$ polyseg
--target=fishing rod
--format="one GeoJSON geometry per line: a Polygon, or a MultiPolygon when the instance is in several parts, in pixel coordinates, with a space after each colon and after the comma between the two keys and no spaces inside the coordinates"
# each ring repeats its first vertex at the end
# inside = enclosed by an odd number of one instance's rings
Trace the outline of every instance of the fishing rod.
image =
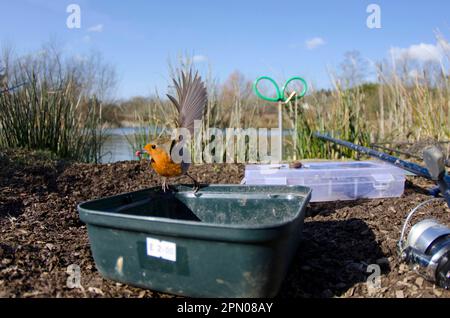
{"type": "MultiPolygon", "coordinates": [[[[409,152],[383,146],[380,144],[372,144],[374,143],[370,144],[371,147],[383,150],[390,152],[396,153],[407,156],[414,159],[423,160],[423,157],[420,156],[409,152]]],[[[450,167],[450,159],[445,159],[444,162],[445,166],[450,167]]]]}
{"type": "Polygon", "coordinates": [[[410,162],[402,160],[394,156],[372,149],[351,143],[351,142],[346,141],[331,137],[327,134],[318,133],[314,133],[314,136],[322,140],[330,142],[346,147],[359,153],[362,153],[381,160],[392,164],[398,167],[413,173],[417,175],[428,179],[432,178],[428,170],[420,165],[410,162]]]}
{"type": "Polygon", "coordinates": [[[409,157],[421,160],[423,160],[423,158],[417,155],[413,154],[409,152],[403,151],[397,149],[391,148],[377,144],[372,144],[374,143],[370,144],[370,147],[387,151],[400,154],[405,155],[409,157]]]}
{"type": "MultiPolygon", "coordinates": [[[[425,219],[412,226],[406,241],[404,239],[407,226],[413,215],[423,206],[433,200],[437,200],[437,198],[433,198],[418,205],[408,213],[403,226],[398,244],[398,251],[401,260],[409,264],[416,272],[424,277],[428,280],[446,289],[450,289],[450,228],[431,218],[425,219]]],[[[401,159],[373,149],[354,144],[350,142],[334,138],[326,134],[319,133],[315,133],[314,136],[322,140],[334,143],[381,160],[413,173],[419,176],[436,182],[448,206],[450,207],[450,177],[446,171],[444,155],[440,149],[435,146],[427,147],[423,152],[423,159],[427,168],[417,164],[410,162],[401,159]]]]}

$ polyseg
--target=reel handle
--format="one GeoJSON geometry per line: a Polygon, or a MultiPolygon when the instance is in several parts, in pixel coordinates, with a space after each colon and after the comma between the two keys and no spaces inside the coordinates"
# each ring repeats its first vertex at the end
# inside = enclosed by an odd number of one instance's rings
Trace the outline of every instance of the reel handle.
{"type": "Polygon", "coordinates": [[[423,159],[433,180],[436,181],[443,179],[446,171],[445,166],[445,157],[443,153],[440,149],[435,146],[431,146],[426,148],[423,152],[423,159]]]}
{"type": "Polygon", "coordinates": [[[450,176],[446,172],[445,164],[446,162],[445,156],[439,148],[435,146],[431,146],[426,148],[423,152],[423,158],[427,167],[429,174],[433,180],[437,182],[439,186],[440,191],[445,199],[450,208],[450,176]]]}

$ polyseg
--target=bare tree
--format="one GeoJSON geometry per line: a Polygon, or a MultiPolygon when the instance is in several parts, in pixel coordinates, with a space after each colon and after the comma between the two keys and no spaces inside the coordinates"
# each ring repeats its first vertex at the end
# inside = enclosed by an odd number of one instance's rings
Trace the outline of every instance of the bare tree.
{"type": "Polygon", "coordinates": [[[340,77],[348,87],[353,87],[364,83],[367,78],[368,68],[368,63],[361,55],[359,51],[354,50],[345,53],[344,57],[344,61],[340,65],[341,72],[340,77]]]}

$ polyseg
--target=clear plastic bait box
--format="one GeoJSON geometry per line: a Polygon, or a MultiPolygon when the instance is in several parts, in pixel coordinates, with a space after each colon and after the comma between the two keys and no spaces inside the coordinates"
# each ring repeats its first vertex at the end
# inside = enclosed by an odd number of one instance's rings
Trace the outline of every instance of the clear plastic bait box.
{"type": "Polygon", "coordinates": [[[322,202],[329,201],[380,198],[399,197],[403,194],[404,190],[406,171],[389,164],[379,161],[365,161],[329,162],[305,162],[301,168],[289,168],[289,164],[277,164],[247,165],[245,169],[245,176],[243,182],[248,185],[300,185],[312,188],[312,195],[311,202],[322,202]]]}

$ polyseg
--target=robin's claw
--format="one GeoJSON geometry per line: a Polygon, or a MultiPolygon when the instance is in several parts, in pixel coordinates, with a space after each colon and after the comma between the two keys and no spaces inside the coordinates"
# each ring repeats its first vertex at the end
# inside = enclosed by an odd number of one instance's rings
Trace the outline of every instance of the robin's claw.
{"type": "Polygon", "coordinates": [[[194,183],[193,188],[193,192],[194,194],[198,192],[200,188],[200,187],[199,183],[191,176],[187,173],[186,174],[193,182],[194,183]]]}
{"type": "Polygon", "coordinates": [[[165,193],[167,189],[168,191],[169,189],[169,187],[167,183],[167,179],[165,178],[163,178],[162,187],[163,192],[165,193]]]}

